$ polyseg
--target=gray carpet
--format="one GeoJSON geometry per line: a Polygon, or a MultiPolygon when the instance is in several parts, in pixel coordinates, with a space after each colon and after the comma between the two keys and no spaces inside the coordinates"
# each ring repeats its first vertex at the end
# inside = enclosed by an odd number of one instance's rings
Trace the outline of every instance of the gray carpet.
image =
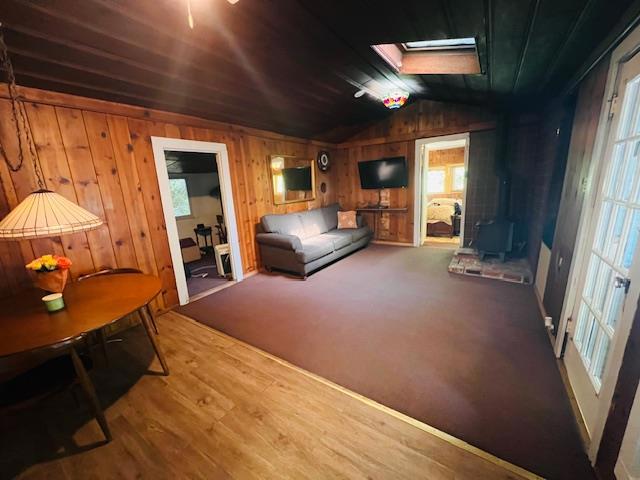
{"type": "Polygon", "coordinates": [[[535,299],[532,287],[447,273],[452,250],[440,248],[413,248],[372,245],[312,275],[306,282],[279,274],[259,274],[241,283],[178,309],[179,312],[435,427],[506,460],[551,479],[591,479],[593,474],[582,448],[570,406],[535,299]]]}

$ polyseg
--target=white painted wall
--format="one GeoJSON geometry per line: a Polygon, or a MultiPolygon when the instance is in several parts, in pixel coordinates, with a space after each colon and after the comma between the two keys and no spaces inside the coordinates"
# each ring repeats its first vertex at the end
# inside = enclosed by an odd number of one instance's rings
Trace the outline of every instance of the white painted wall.
{"type": "Polygon", "coordinates": [[[551,258],[551,251],[544,242],[541,242],[540,250],[535,281],[535,289],[541,302],[544,297],[544,292],[549,270],[551,258]]]}

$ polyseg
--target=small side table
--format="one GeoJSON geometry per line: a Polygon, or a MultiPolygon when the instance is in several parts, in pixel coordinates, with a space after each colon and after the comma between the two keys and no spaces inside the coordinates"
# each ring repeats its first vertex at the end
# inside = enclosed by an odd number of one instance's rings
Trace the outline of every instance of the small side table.
{"type": "Polygon", "coordinates": [[[203,254],[213,253],[212,226],[196,228],[195,227],[194,231],[196,238],[197,245],[202,253],[203,254]],[[204,239],[204,246],[200,246],[199,240],[202,236],[204,239]]]}

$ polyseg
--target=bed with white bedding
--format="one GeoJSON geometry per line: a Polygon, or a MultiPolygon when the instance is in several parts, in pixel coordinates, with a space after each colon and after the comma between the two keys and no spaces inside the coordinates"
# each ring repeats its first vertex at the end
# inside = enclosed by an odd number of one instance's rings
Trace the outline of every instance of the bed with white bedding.
{"type": "Polygon", "coordinates": [[[453,218],[456,213],[461,213],[462,201],[458,199],[442,198],[435,198],[428,203],[427,208],[427,236],[454,236],[454,229],[453,218]]]}

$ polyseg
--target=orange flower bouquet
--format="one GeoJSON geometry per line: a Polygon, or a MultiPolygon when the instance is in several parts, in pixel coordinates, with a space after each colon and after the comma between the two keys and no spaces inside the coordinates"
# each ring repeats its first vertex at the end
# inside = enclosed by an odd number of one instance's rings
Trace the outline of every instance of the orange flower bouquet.
{"type": "Polygon", "coordinates": [[[55,255],[43,255],[26,265],[27,269],[35,272],[34,284],[41,289],[54,293],[62,293],[67,282],[69,269],[72,264],[71,260],[66,257],[55,255]]]}

